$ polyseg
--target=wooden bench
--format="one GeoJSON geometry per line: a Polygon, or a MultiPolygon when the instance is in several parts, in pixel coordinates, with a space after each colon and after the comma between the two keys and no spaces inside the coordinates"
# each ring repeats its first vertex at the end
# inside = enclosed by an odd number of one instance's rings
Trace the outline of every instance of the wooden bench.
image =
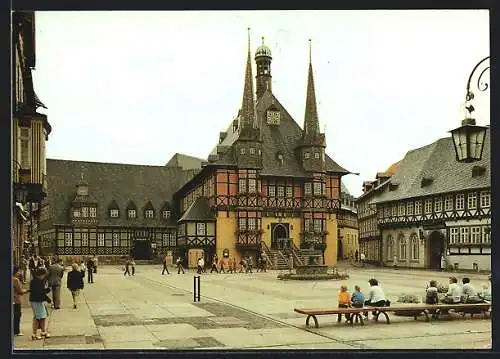
{"type": "Polygon", "coordinates": [[[425,304],[417,306],[399,306],[377,307],[347,308],[315,309],[299,309],[295,308],[294,311],[298,313],[307,315],[306,322],[306,326],[309,326],[309,322],[311,318],[314,320],[315,328],[319,328],[317,317],[321,315],[338,315],[338,322],[340,322],[342,315],[351,314],[348,324],[353,324],[359,321],[362,326],[364,324],[362,313],[371,311],[376,322],[380,315],[384,315],[387,324],[391,324],[388,314],[389,312],[396,313],[407,314],[416,320],[420,314],[424,314],[426,322],[431,320],[429,314],[435,315],[436,317],[451,310],[464,316],[467,314],[473,315],[479,313],[486,315],[491,307],[490,303],[467,304],[461,303],[458,304],[441,304],[429,305],[425,304]]]}

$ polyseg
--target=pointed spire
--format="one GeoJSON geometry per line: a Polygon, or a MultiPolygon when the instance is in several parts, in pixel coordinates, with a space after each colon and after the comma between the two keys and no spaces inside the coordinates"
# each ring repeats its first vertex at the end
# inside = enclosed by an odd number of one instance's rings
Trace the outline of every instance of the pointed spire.
{"type": "Polygon", "coordinates": [[[251,61],[250,44],[250,28],[248,28],[248,50],[246,67],[244,84],[244,88],[241,111],[242,116],[241,123],[241,130],[249,129],[255,126],[255,106],[253,88],[253,81],[251,61]]]}
{"type": "Polygon", "coordinates": [[[309,68],[308,75],[307,92],[305,113],[304,126],[304,136],[315,136],[320,134],[319,121],[317,110],[316,98],[315,93],[313,74],[312,62],[311,45],[311,39],[309,39],[309,68]]]}

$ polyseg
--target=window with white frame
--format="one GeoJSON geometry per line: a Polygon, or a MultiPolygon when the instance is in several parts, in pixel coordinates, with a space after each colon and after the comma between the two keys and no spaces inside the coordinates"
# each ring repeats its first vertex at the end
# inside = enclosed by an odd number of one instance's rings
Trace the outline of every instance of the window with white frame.
{"type": "Polygon", "coordinates": [[[91,218],[95,218],[96,217],[97,211],[96,207],[90,207],[90,216],[91,218]]]}
{"type": "Polygon", "coordinates": [[[239,192],[241,193],[245,193],[247,192],[246,185],[246,178],[240,178],[239,181],[239,192]]]}
{"type": "Polygon", "coordinates": [[[403,203],[399,203],[398,208],[398,216],[404,216],[405,214],[405,204],[403,203]]]}
{"type": "Polygon", "coordinates": [[[87,207],[82,207],[81,210],[82,217],[88,217],[89,215],[89,208],[87,207]]]}
{"type": "Polygon", "coordinates": [[[401,235],[399,238],[399,259],[402,260],[406,260],[407,258],[407,243],[405,238],[401,235]]]}
{"type": "Polygon", "coordinates": [[[239,218],[239,229],[243,231],[247,229],[247,222],[246,218],[239,218]]]}
{"type": "Polygon", "coordinates": [[[390,234],[387,238],[387,259],[389,260],[393,260],[394,252],[394,241],[391,235],[390,234]]]}
{"type": "Polygon", "coordinates": [[[477,209],[477,194],[475,193],[469,193],[468,196],[468,209],[477,209]]]}
{"type": "Polygon", "coordinates": [[[432,199],[426,199],[424,203],[425,209],[425,213],[428,214],[432,213],[432,199]]]}
{"type": "Polygon", "coordinates": [[[275,197],[276,195],[276,187],[273,185],[269,185],[268,189],[268,193],[269,197],[275,197]]]}
{"type": "Polygon", "coordinates": [[[284,186],[280,186],[282,185],[278,186],[277,187],[277,196],[280,197],[284,197],[285,192],[284,190],[284,186]]]}
{"type": "Polygon", "coordinates": [[[127,214],[128,214],[128,218],[132,218],[130,219],[136,218],[136,210],[134,209],[128,209],[127,214]]]}
{"type": "Polygon", "coordinates": [[[286,189],[286,197],[287,197],[291,198],[293,193],[293,187],[291,186],[287,186],[286,189]]]}
{"type": "Polygon", "coordinates": [[[79,208],[75,208],[73,211],[73,217],[80,217],[81,215],[80,209],[79,208]]]}
{"type": "Polygon", "coordinates": [[[440,197],[436,198],[435,197],[434,206],[434,210],[437,214],[438,213],[442,212],[443,206],[442,198],[440,197]]]}
{"type": "Polygon", "coordinates": [[[255,230],[256,228],[256,218],[248,218],[248,229],[251,230],[255,230]]]}
{"type": "Polygon", "coordinates": [[[320,157],[320,153],[319,152],[315,152],[314,154],[314,158],[317,159],[321,158],[320,157]]]}
{"type": "Polygon", "coordinates": [[[304,152],[304,159],[309,159],[310,157],[310,153],[308,152],[304,152]]]}
{"type": "Polygon", "coordinates": [[[30,168],[31,166],[31,162],[30,139],[30,129],[28,128],[21,127],[20,130],[20,152],[21,156],[20,157],[21,167],[24,168],[30,168]]]}
{"type": "Polygon", "coordinates": [[[314,188],[313,186],[314,192],[314,194],[317,195],[321,195],[322,193],[322,183],[320,182],[314,182],[314,188]]]}
{"type": "Polygon", "coordinates": [[[317,232],[321,232],[322,230],[322,220],[320,219],[314,219],[313,221],[314,231],[317,232]]]}
{"type": "Polygon", "coordinates": [[[415,201],[415,215],[419,215],[422,214],[422,204],[421,200],[417,200],[419,201],[415,201]]]}
{"type": "Polygon", "coordinates": [[[483,208],[489,208],[491,203],[491,196],[490,191],[484,191],[480,192],[480,206],[483,208]]]}
{"type": "Polygon", "coordinates": [[[393,217],[397,216],[397,206],[396,204],[392,204],[391,207],[392,215],[393,217]]]}
{"type": "Polygon", "coordinates": [[[461,227],[460,230],[460,243],[463,244],[467,244],[470,242],[469,235],[469,227],[461,227]]]}
{"type": "Polygon", "coordinates": [[[457,194],[456,197],[456,209],[459,210],[463,210],[465,205],[465,198],[464,194],[457,194]]]}
{"type": "Polygon", "coordinates": [[[483,226],[482,229],[482,243],[485,244],[491,244],[491,227],[487,226],[483,226]]]}
{"type": "Polygon", "coordinates": [[[391,211],[391,207],[389,206],[385,206],[385,211],[384,209],[385,215],[386,218],[390,217],[391,211]]]}
{"type": "Polygon", "coordinates": [[[171,211],[169,210],[164,210],[162,213],[162,217],[165,219],[169,219],[171,216],[171,211]]]}
{"type": "Polygon", "coordinates": [[[105,243],[105,237],[104,233],[99,233],[98,235],[97,244],[98,246],[103,247],[105,243]]]}
{"type": "Polygon", "coordinates": [[[241,148],[240,151],[241,154],[245,154],[246,153],[245,148],[241,148]]]}
{"type": "Polygon", "coordinates": [[[88,233],[84,232],[85,233],[82,233],[81,241],[81,245],[85,247],[86,245],[87,247],[89,243],[88,240],[88,233]]]}
{"type": "Polygon", "coordinates": [[[118,247],[119,245],[120,240],[119,233],[113,233],[112,235],[113,245],[114,247],[118,247]]]}
{"type": "Polygon", "coordinates": [[[449,241],[450,239],[450,244],[458,244],[459,242],[460,237],[459,234],[459,228],[455,227],[451,227],[453,228],[450,228],[450,236],[449,241]]]}
{"type": "Polygon", "coordinates": [[[71,233],[65,233],[65,246],[73,246],[73,234],[71,233]]]}
{"type": "Polygon", "coordinates": [[[413,215],[414,203],[411,201],[407,203],[407,215],[413,215]]]}
{"type": "Polygon", "coordinates": [[[119,210],[117,209],[111,209],[110,212],[110,217],[115,218],[119,217],[119,210]]]}
{"type": "Polygon", "coordinates": [[[148,218],[153,218],[154,216],[154,211],[151,209],[149,209],[145,211],[145,217],[148,218]]]}
{"type": "Polygon", "coordinates": [[[445,211],[449,211],[453,210],[453,196],[451,195],[447,195],[445,198],[445,211]]]}
{"type": "Polygon", "coordinates": [[[255,148],[251,147],[249,149],[249,154],[254,155],[255,153],[255,148]]]}
{"type": "Polygon", "coordinates": [[[206,224],[204,223],[197,223],[197,235],[206,235],[206,224]]]}
{"type": "Polygon", "coordinates": [[[481,244],[482,242],[482,236],[481,227],[471,227],[471,244],[481,244]]]}
{"type": "Polygon", "coordinates": [[[414,260],[418,260],[419,258],[419,249],[418,238],[416,234],[412,234],[410,238],[411,248],[411,258],[414,260]]]}
{"type": "Polygon", "coordinates": [[[255,193],[256,191],[256,179],[248,179],[248,192],[251,193],[255,193]]]}
{"type": "Polygon", "coordinates": [[[305,183],[304,187],[304,191],[305,195],[311,195],[312,193],[312,184],[310,182],[306,182],[308,183],[305,183]]]}

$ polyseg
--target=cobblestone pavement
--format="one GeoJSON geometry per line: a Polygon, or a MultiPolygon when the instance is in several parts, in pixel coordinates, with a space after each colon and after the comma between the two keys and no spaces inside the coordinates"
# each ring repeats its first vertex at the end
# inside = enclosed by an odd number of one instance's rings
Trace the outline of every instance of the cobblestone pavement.
{"type": "MultiPolygon", "coordinates": [[[[119,266],[100,266],[95,284],[87,284],[80,298],[81,303],[77,309],[73,309],[69,290],[62,289],[62,309],[50,313],[49,330],[53,337],[38,341],[31,341],[31,308],[25,303],[20,327],[25,336],[13,338],[15,349],[201,349],[299,349],[383,349],[390,348],[413,349],[463,349],[467,348],[484,349],[491,341],[491,320],[479,316],[463,318],[453,317],[429,323],[411,318],[391,315],[391,325],[369,321],[364,327],[338,324],[335,316],[318,317],[320,328],[306,328],[305,317],[292,311],[297,307],[335,307],[338,292],[341,284],[347,284],[351,291],[356,283],[367,289],[369,278],[376,277],[392,303],[402,294],[422,295],[427,282],[432,279],[447,283],[447,274],[441,272],[353,268],[349,269],[350,279],[343,281],[281,281],[276,279],[279,272],[244,274],[202,274],[201,279],[201,302],[193,302],[193,273],[161,275],[161,266],[137,266],[136,276],[124,277],[119,266]]],[[[485,275],[467,275],[477,287],[488,280],[485,275]]]]}

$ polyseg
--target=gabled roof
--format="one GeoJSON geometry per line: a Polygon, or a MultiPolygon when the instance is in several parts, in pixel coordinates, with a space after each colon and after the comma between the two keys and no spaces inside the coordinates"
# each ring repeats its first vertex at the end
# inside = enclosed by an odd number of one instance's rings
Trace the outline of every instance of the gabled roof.
{"type": "MultiPolygon", "coordinates": [[[[262,158],[263,162],[262,175],[277,176],[287,176],[304,177],[307,175],[296,155],[295,150],[302,138],[302,130],[298,124],[290,115],[268,88],[259,99],[256,106],[257,118],[259,122],[263,144],[263,151],[262,158]],[[266,119],[266,110],[272,106],[277,107],[281,111],[280,125],[268,125],[266,119]],[[283,164],[278,160],[277,155],[279,151],[283,156],[283,164]]],[[[211,153],[212,157],[217,155],[217,148],[225,148],[228,150],[211,163],[218,165],[236,165],[230,147],[238,137],[238,131],[237,126],[233,126],[233,120],[226,131],[226,136],[220,144],[214,147],[211,153]]],[[[346,174],[351,173],[338,165],[330,156],[325,155],[326,168],[328,172],[334,172],[342,174],[346,174]]]]}
{"type": "Polygon", "coordinates": [[[428,195],[474,189],[487,188],[491,186],[490,131],[488,127],[486,134],[483,153],[481,162],[461,163],[456,160],[455,149],[451,137],[442,138],[429,145],[408,152],[399,165],[399,170],[393,175],[389,181],[397,184],[391,192],[387,187],[382,194],[377,198],[376,203],[398,200],[428,195]],[[485,167],[485,171],[481,176],[472,177],[472,171],[475,166],[485,167]],[[424,185],[422,187],[422,179],[426,179],[424,185]]]}
{"type": "MultiPolygon", "coordinates": [[[[178,167],[152,166],[110,163],[88,162],[51,159],[47,159],[47,183],[48,187],[47,202],[50,206],[50,212],[51,221],[55,224],[71,224],[70,208],[76,192],[76,184],[80,181],[82,171],[89,188],[89,201],[98,203],[98,217],[100,225],[133,226],[164,226],[168,223],[161,219],[160,211],[166,202],[173,204],[172,197],[175,191],[191,178],[196,171],[185,171],[178,167]],[[136,220],[126,219],[126,207],[132,200],[139,211],[136,220]],[[155,210],[155,219],[144,218],[142,211],[150,200],[155,210]],[[108,211],[114,200],[120,210],[120,218],[109,218],[108,211]]],[[[171,225],[175,224],[172,219],[171,225]]]]}
{"type": "Polygon", "coordinates": [[[215,221],[216,219],[215,213],[210,209],[209,203],[207,199],[203,197],[198,197],[189,207],[185,212],[181,219],[179,219],[179,222],[190,221],[215,221]]]}
{"type": "Polygon", "coordinates": [[[202,163],[206,161],[205,160],[195,157],[179,153],[177,153],[167,162],[166,166],[169,167],[179,167],[185,170],[197,169],[201,169],[202,163]]]}

